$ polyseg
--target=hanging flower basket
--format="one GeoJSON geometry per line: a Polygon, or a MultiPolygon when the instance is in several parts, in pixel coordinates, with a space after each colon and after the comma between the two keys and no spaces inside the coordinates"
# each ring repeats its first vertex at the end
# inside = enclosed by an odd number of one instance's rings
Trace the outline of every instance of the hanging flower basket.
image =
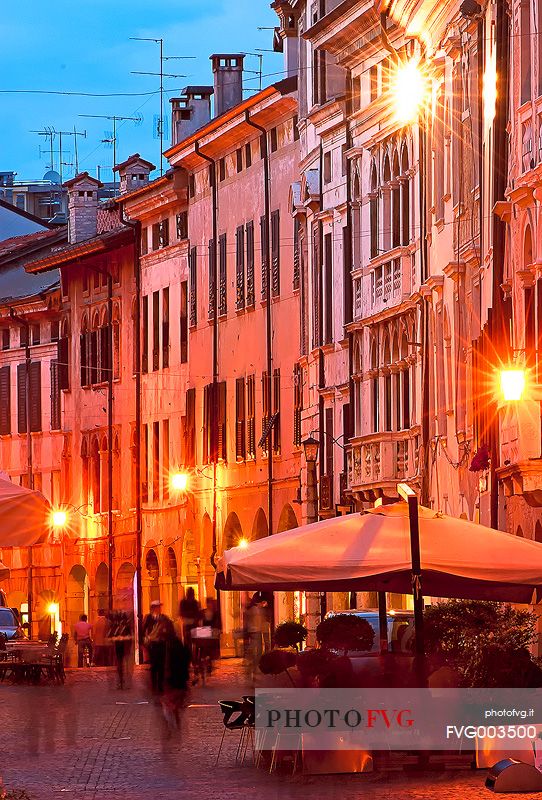
{"type": "Polygon", "coordinates": [[[469,470],[475,472],[480,472],[489,469],[490,465],[490,454],[487,445],[483,445],[475,452],[470,465],[469,470]]]}

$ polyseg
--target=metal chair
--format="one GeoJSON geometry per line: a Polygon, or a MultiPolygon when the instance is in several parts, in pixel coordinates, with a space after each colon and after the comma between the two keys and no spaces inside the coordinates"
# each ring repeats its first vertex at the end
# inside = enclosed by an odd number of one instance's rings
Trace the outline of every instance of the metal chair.
{"type": "Polygon", "coordinates": [[[238,761],[241,753],[245,734],[247,730],[246,723],[250,716],[250,713],[245,702],[237,700],[227,700],[223,701],[218,701],[219,706],[223,716],[223,731],[215,765],[218,764],[223,745],[226,732],[240,732],[240,737],[236,753],[236,761],[238,761]]]}

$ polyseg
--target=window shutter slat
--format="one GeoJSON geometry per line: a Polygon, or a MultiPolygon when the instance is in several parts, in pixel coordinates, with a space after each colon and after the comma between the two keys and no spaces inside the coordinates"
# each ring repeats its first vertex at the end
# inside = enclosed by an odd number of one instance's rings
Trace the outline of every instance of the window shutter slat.
{"type": "Polygon", "coordinates": [[[18,433],[26,433],[27,428],[26,413],[26,367],[24,363],[17,365],[17,405],[18,427],[18,433]]]}
{"type": "Polygon", "coordinates": [[[271,242],[272,254],[272,293],[273,297],[279,296],[280,292],[280,214],[279,210],[275,210],[271,216],[271,234],[272,238],[271,242]]]}
{"type": "Polygon", "coordinates": [[[268,273],[267,254],[268,250],[267,245],[268,237],[267,220],[265,215],[260,217],[260,231],[261,253],[261,298],[266,300],[267,292],[268,273]]]}
{"type": "Polygon", "coordinates": [[[208,250],[209,256],[208,260],[209,268],[209,273],[208,277],[209,281],[208,316],[209,320],[215,319],[216,309],[216,289],[215,285],[216,273],[216,251],[214,239],[210,239],[208,246],[208,250]]]}
{"type": "Polygon", "coordinates": [[[51,430],[61,430],[61,397],[59,377],[60,374],[59,365],[55,359],[50,362],[51,384],[51,430]]]}
{"type": "Polygon", "coordinates": [[[254,269],[254,224],[252,220],[246,224],[246,307],[253,307],[255,302],[254,269]]]}
{"type": "Polygon", "coordinates": [[[30,365],[30,431],[37,432],[42,430],[41,394],[41,362],[32,362],[30,365]]]}
{"type": "Polygon", "coordinates": [[[242,225],[237,227],[236,234],[236,310],[242,310],[245,306],[245,287],[244,234],[244,226],[242,225]]]}
{"type": "Polygon", "coordinates": [[[219,265],[220,271],[219,294],[219,316],[226,315],[227,311],[227,255],[226,246],[227,242],[226,238],[226,234],[222,234],[219,238],[219,265]]]}
{"type": "Polygon", "coordinates": [[[9,364],[0,368],[0,435],[9,435],[11,432],[11,403],[10,380],[11,372],[9,364]]]}

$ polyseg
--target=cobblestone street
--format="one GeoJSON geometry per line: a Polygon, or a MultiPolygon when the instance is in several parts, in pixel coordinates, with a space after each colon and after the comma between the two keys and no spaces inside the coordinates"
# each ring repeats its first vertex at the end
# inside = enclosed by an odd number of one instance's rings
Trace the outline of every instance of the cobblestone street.
{"type": "Polygon", "coordinates": [[[466,770],[453,770],[424,776],[406,775],[400,770],[379,774],[335,776],[270,775],[246,762],[242,767],[233,765],[237,736],[227,737],[220,764],[214,767],[221,733],[221,719],[216,703],[217,698],[240,696],[248,687],[242,685],[240,662],[224,660],[206,687],[192,688],[180,731],[169,738],[160,708],[154,705],[148,694],[144,668],[136,671],[132,689],[118,692],[108,670],[70,671],[65,688],[0,686],[2,744],[0,771],[8,787],[26,789],[34,800],[65,800],[70,797],[85,800],[144,800],[151,796],[164,800],[220,797],[226,800],[310,800],[320,798],[348,800],[355,798],[417,800],[474,800],[491,795],[484,787],[485,773],[466,770]]]}

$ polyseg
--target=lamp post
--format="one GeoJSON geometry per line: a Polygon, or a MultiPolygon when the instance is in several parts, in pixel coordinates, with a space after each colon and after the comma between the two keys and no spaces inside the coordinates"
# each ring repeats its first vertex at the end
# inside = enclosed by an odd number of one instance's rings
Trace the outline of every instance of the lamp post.
{"type": "MultiPolygon", "coordinates": [[[[306,521],[309,525],[318,521],[318,498],[317,475],[317,466],[319,443],[312,435],[302,442],[307,470],[306,521]]],[[[319,593],[315,592],[306,592],[306,625],[308,632],[307,643],[314,647],[316,640],[316,629],[321,613],[321,609],[319,593]]]]}

